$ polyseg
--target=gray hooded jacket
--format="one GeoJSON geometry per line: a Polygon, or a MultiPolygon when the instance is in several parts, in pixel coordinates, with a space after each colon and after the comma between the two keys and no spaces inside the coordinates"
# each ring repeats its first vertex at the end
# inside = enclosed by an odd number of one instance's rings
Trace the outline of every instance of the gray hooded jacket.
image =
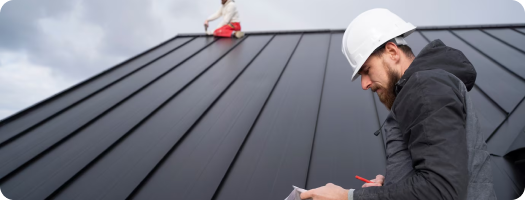
{"type": "Polygon", "coordinates": [[[439,40],[435,40],[426,46],[409,67],[395,87],[396,100],[382,130],[386,140],[387,165],[384,185],[380,187],[371,187],[353,190],[353,199],[357,200],[366,199],[423,199],[427,200],[440,199],[456,199],[483,200],[496,199],[493,187],[489,153],[480,130],[477,117],[468,93],[474,85],[476,77],[476,70],[461,51],[446,46],[439,40]]]}

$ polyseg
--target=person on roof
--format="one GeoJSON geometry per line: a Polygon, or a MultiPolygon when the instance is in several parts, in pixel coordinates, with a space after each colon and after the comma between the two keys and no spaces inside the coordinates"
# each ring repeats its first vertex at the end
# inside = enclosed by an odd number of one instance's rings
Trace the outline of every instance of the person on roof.
{"type": "Polygon", "coordinates": [[[492,182],[492,174],[490,158],[485,141],[481,132],[477,116],[468,93],[474,86],[477,74],[473,66],[462,52],[447,46],[440,40],[431,41],[416,58],[404,38],[414,32],[416,27],[385,9],[372,9],[361,14],[350,23],[343,37],[343,52],[354,71],[351,79],[356,80],[360,75],[362,88],[376,92],[380,100],[390,111],[389,115],[380,130],[386,140],[386,176],[379,175],[369,183],[364,184],[362,188],[346,190],[339,186],[330,183],[325,186],[301,193],[301,199],[326,200],[365,200],[388,199],[405,200],[420,199],[424,200],[445,199],[491,200],[496,198],[492,182]]]}
{"type": "Polygon", "coordinates": [[[213,35],[219,37],[232,37],[241,38],[245,35],[241,30],[239,15],[235,2],[232,0],[221,0],[222,6],[217,12],[209,17],[204,23],[206,28],[209,26],[209,22],[217,19],[222,16],[222,20],[219,24],[217,29],[214,31],[207,31],[207,35],[213,35]]]}

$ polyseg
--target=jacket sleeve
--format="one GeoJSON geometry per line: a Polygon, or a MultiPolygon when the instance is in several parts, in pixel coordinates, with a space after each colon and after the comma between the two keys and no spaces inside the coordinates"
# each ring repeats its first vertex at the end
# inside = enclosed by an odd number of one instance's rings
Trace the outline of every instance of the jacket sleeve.
{"type": "Polygon", "coordinates": [[[228,5],[223,8],[224,10],[224,15],[222,20],[218,25],[219,28],[229,23],[230,23],[231,20],[236,11],[236,8],[234,4],[233,3],[229,3],[228,5]]]}
{"type": "Polygon", "coordinates": [[[406,200],[417,199],[433,200],[438,199],[466,199],[469,176],[468,171],[468,154],[466,140],[466,115],[463,102],[458,88],[462,83],[452,75],[442,72],[431,70],[418,72],[412,75],[396,98],[396,102],[392,109],[398,120],[403,134],[408,134],[408,149],[411,155],[413,169],[407,177],[396,183],[380,187],[371,187],[354,190],[354,200],[371,199],[402,199],[406,200]]]}
{"type": "Polygon", "coordinates": [[[217,19],[221,16],[222,10],[222,6],[219,10],[209,17],[208,18],[207,20],[209,21],[213,21],[217,19]]]}

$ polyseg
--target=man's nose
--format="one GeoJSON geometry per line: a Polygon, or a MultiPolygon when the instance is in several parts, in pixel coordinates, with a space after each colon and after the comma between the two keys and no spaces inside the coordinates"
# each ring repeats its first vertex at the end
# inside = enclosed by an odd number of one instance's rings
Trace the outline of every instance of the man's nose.
{"type": "Polygon", "coordinates": [[[365,75],[366,76],[361,76],[362,89],[364,90],[368,90],[371,86],[371,81],[369,77],[365,75]]]}

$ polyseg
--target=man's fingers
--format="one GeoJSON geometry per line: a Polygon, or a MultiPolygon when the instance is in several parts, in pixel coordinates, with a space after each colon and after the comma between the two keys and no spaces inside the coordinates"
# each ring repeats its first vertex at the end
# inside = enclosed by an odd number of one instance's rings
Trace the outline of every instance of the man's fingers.
{"type": "Polygon", "coordinates": [[[307,190],[309,191],[302,192],[300,196],[301,199],[304,199],[313,198],[313,192],[315,191],[311,190],[307,190]]]}
{"type": "Polygon", "coordinates": [[[382,175],[377,175],[375,180],[377,180],[373,182],[380,183],[382,185],[384,181],[385,177],[382,175]]]}
{"type": "Polygon", "coordinates": [[[366,183],[361,187],[364,188],[368,187],[372,187],[383,186],[381,184],[377,183],[366,183]]]}
{"type": "Polygon", "coordinates": [[[382,184],[376,183],[367,183],[363,184],[362,188],[370,187],[381,186],[382,186],[382,184]]]}

